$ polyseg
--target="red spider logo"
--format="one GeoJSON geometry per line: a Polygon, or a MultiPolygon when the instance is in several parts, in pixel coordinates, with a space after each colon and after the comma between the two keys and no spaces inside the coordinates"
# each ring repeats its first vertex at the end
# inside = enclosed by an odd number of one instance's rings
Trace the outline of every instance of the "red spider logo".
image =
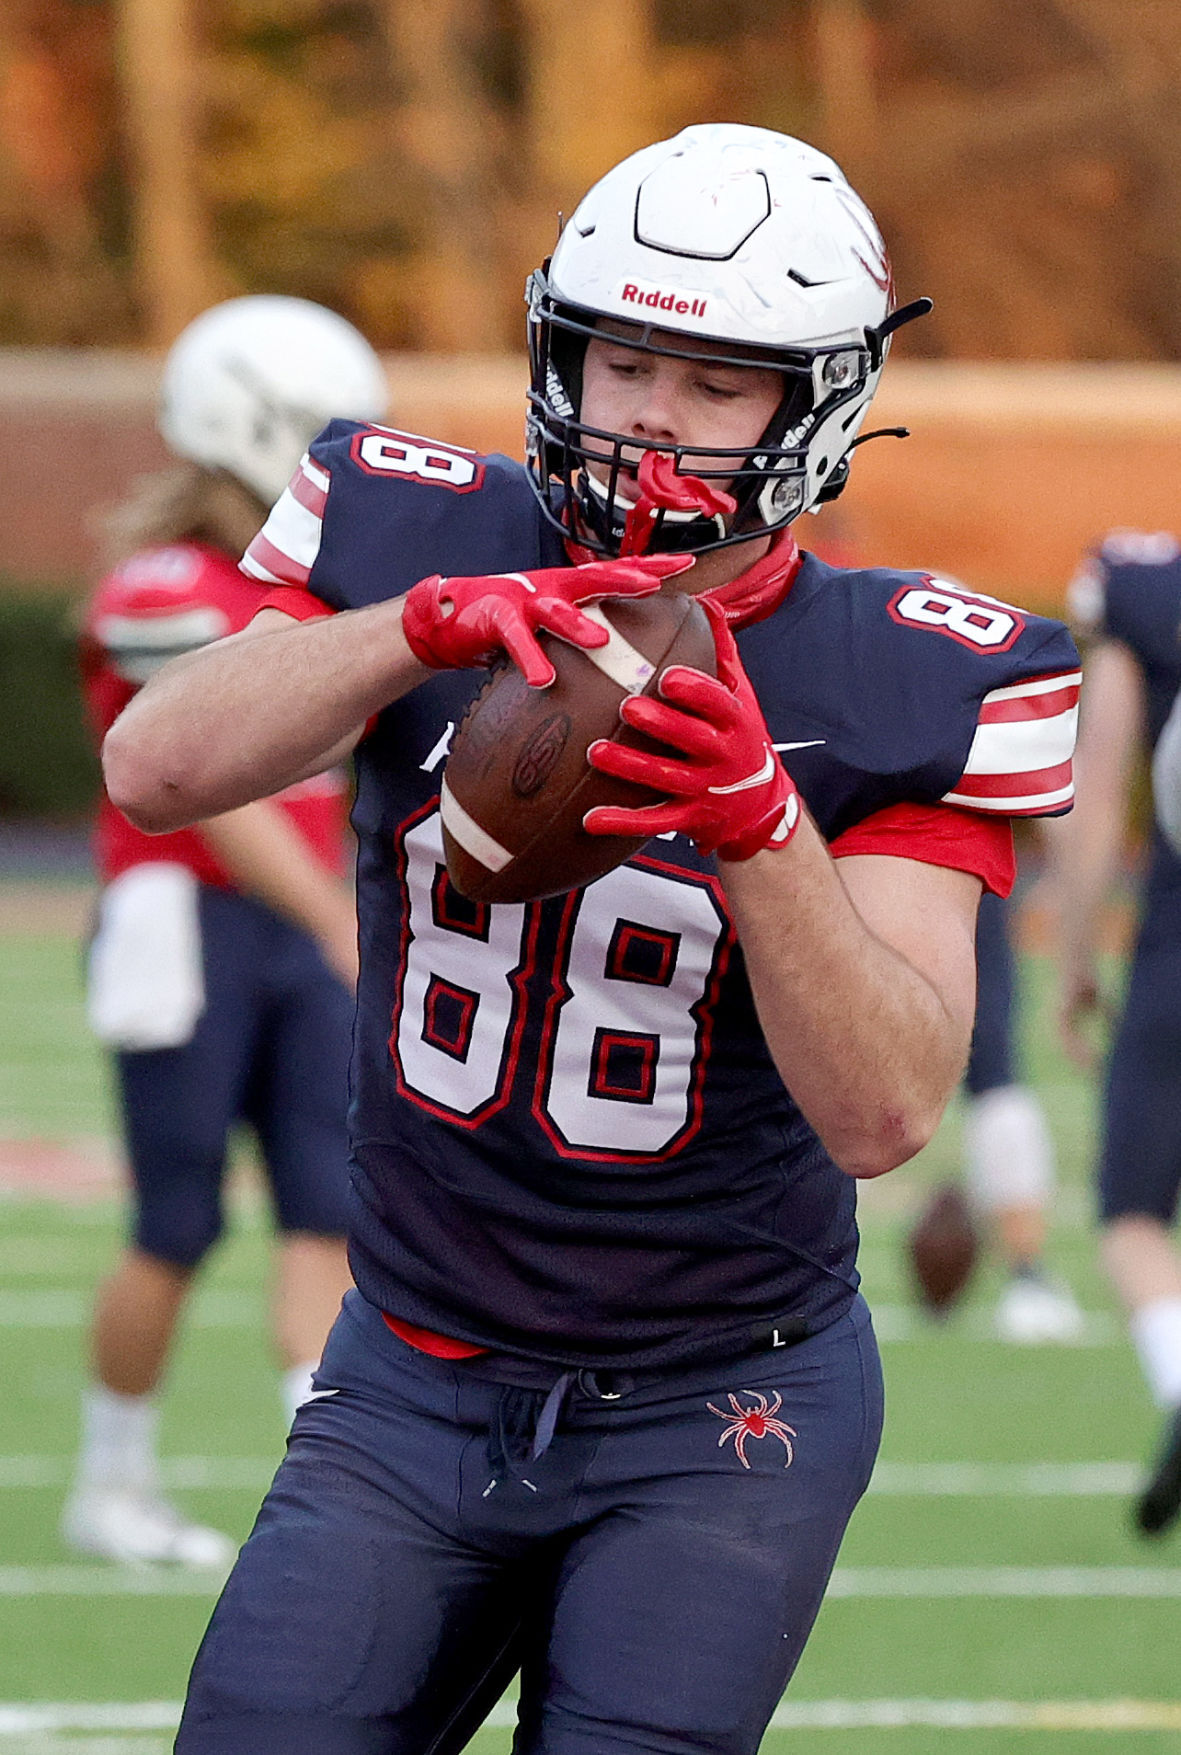
{"type": "Polygon", "coordinates": [[[756,1405],[744,1408],[732,1392],[728,1397],[734,1417],[708,1402],[709,1410],[728,1423],[718,1439],[719,1448],[730,1438],[734,1438],[736,1453],[744,1468],[749,1470],[750,1464],[744,1451],[747,1438],[761,1439],[769,1435],[776,1437],[783,1443],[786,1452],[785,1469],[792,1464],[794,1453],[791,1441],[797,1434],[794,1429],[774,1417],[782,1407],[782,1398],[778,1392],[773,1392],[773,1404],[769,1405],[766,1396],[758,1392],[743,1390],[741,1394],[752,1398],[756,1405]]]}

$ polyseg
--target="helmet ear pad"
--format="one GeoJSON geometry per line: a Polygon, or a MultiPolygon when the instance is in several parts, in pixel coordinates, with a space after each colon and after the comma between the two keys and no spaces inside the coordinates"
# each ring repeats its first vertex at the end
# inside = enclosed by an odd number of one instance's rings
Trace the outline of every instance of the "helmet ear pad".
{"type": "MultiPolygon", "coordinates": [[[[576,421],[580,419],[583,387],[583,370],[586,352],[590,338],[588,334],[568,328],[559,323],[552,323],[546,326],[549,340],[549,370],[556,374],[569,402],[571,415],[576,421]]],[[[558,306],[556,314],[574,317],[575,311],[558,306]]]]}

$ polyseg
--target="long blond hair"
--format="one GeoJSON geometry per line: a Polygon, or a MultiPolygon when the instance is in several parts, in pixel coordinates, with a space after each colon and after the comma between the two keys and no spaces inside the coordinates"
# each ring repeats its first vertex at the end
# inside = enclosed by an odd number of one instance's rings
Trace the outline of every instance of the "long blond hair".
{"type": "Polygon", "coordinates": [[[166,469],[138,478],[124,500],[103,514],[100,526],[100,542],[105,569],[112,568],[143,548],[185,541],[202,541],[238,558],[263,522],[267,509],[250,490],[232,476],[183,460],[166,469]]]}

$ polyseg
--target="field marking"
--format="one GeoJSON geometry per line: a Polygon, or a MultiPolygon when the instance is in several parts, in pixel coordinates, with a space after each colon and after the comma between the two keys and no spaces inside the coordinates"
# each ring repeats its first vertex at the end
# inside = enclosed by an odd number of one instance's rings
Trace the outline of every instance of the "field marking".
{"type": "MultiPolygon", "coordinates": [[[[1181,1701],[1089,1700],[1035,1702],[913,1699],[839,1700],[784,1700],[776,1709],[768,1727],[773,1730],[815,1729],[922,1728],[969,1730],[1000,1728],[1036,1731],[1148,1732],[1181,1729],[1181,1701]]],[[[65,1733],[143,1733],[175,1730],[182,1710],[180,1701],[124,1704],[0,1704],[0,1738],[41,1736],[65,1733]]],[[[507,1696],[497,1704],[484,1722],[487,1729],[509,1729],[516,1725],[516,1699],[507,1696]]],[[[84,1746],[91,1755],[114,1755],[115,1742],[88,1738],[84,1746]]],[[[131,1750],[144,1745],[127,1741],[120,1746],[131,1750]]]]}
{"type": "MultiPolygon", "coordinates": [[[[1143,1467],[1138,1462],[1109,1460],[1067,1463],[936,1462],[932,1463],[878,1462],[869,1489],[870,1494],[898,1497],[1128,1497],[1142,1485],[1143,1467]]],[[[269,1485],[282,1455],[278,1449],[273,1457],[184,1455],[163,1459],[160,1464],[161,1484],[172,1489],[264,1490],[269,1485]]],[[[67,1454],[0,1454],[0,1489],[65,1487],[72,1477],[73,1461],[67,1454]]]]}
{"type": "MultiPolygon", "coordinates": [[[[1006,1599],[1023,1598],[1108,1600],[1113,1599],[1181,1600],[1181,1569],[1118,1567],[935,1566],[907,1568],[886,1567],[836,1568],[826,1593],[830,1599],[1006,1599]]],[[[27,1598],[37,1596],[106,1597],[131,1596],[211,1596],[220,1590],[226,1576],[218,1570],[52,1563],[38,1566],[0,1566],[0,1598],[27,1598]]]]}
{"type": "MultiPolygon", "coordinates": [[[[63,1288],[0,1291],[0,1328],[39,1329],[72,1329],[87,1326],[92,1316],[93,1295],[88,1291],[63,1288]]],[[[257,1294],[212,1289],[199,1291],[194,1297],[192,1309],[185,1316],[186,1325],[199,1329],[249,1328],[261,1324],[265,1315],[265,1300],[261,1292],[257,1294]]]]}
{"type": "MultiPolygon", "coordinates": [[[[161,1485],[175,1489],[262,1490],[269,1486],[282,1456],[281,1446],[277,1446],[274,1457],[234,1457],[180,1456],[162,1460],[159,1466],[161,1485]]],[[[33,1453],[0,1455],[0,1489],[55,1488],[69,1485],[73,1475],[74,1464],[72,1457],[33,1453]]]]}
{"type": "MultiPolygon", "coordinates": [[[[69,1329],[85,1326],[91,1318],[91,1294],[85,1290],[63,1287],[0,1290],[0,1328],[37,1329],[69,1329]]],[[[880,1304],[873,1307],[875,1332],[884,1345],[952,1335],[956,1340],[1002,1344],[992,1330],[990,1311],[970,1312],[942,1327],[905,1305],[880,1304]]],[[[214,1289],[198,1290],[186,1321],[198,1330],[256,1326],[264,1317],[263,1294],[214,1289]]],[[[1104,1312],[1087,1314],[1082,1333],[1077,1341],[1062,1344],[1077,1347],[1104,1347],[1124,1344],[1123,1331],[1115,1319],[1104,1312]]]]}
{"type": "Polygon", "coordinates": [[[73,1730],[126,1732],[143,1731],[174,1731],[181,1715],[182,1702],[92,1703],[72,1703],[0,1703],[0,1735],[34,1735],[40,1732],[59,1733],[73,1730]]]}
{"type": "Polygon", "coordinates": [[[1000,1728],[1048,1731],[1154,1731],[1181,1728],[1181,1702],[1125,1701],[1086,1701],[1038,1702],[923,1700],[783,1701],[770,1720],[771,1729],[939,1728],[953,1730],[1000,1728]]]}
{"type": "MultiPolygon", "coordinates": [[[[870,1295],[869,1300],[875,1333],[880,1343],[893,1344],[948,1337],[958,1341],[985,1342],[1019,1351],[1046,1350],[1032,1347],[1018,1348],[1012,1343],[1002,1341],[993,1328],[993,1312],[987,1308],[972,1309],[953,1315],[942,1323],[933,1320],[920,1311],[905,1304],[877,1302],[870,1295]]],[[[1053,1343],[1054,1348],[1100,1348],[1124,1344],[1124,1330],[1118,1320],[1108,1312],[1084,1312],[1082,1327],[1078,1337],[1053,1343]]]]}
{"type": "Polygon", "coordinates": [[[39,1734],[30,1739],[18,1738],[10,1740],[0,1733],[0,1747],[6,1755],[172,1755],[174,1731],[162,1739],[155,1735],[95,1736],[73,1733],[61,1737],[39,1734]]]}
{"type": "Polygon", "coordinates": [[[220,1592],[227,1575],[219,1569],[200,1570],[196,1569],[61,1563],[38,1566],[0,1566],[0,1598],[27,1598],[41,1596],[97,1597],[137,1596],[144,1597],[211,1597],[220,1592]]]}
{"type": "Polygon", "coordinates": [[[1134,1461],[1109,1461],[1060,1463],[942,1462],[926,1463],[878,1462],[868,1490],[872,1494],[927,1497],[1085,1497],[1128,1496],[1141,1488],[1144,1473],[1143,1466],[1134,1461]]]}
{"type": "Polygon", "coordinates": [[[1181,1599],[1181,1569],[1118,1567],[929,1566],[908,1568],[888,1567],[836,1568],[826,1591],[829,1599],[900,1598],[935,1599],[940,1598],[1181,1599]]]}

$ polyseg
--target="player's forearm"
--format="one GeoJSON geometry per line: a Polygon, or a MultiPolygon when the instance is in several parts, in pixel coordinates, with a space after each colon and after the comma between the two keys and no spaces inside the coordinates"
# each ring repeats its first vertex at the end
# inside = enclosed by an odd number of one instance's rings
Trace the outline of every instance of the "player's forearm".
{"type": "Polygon", "coordinates": [[[788,848],[722,869],[764,1035],[784,1083],[838,1165],[856,1178],[881,1175],[914,1155],[930,1139],[963,1070],[971,1023],[951,1012],[930,980],[867,927],[854,905],[821,838],[809,820],[788,848]]]}
{"type": "Polygon", "coordinates": [[[1050,833],[1051,893],[1058,912],[1060,949],[1067,966],[1077,967],[1093,961],[1099,936],[1102,912],[1119,869],[1125,838],[1128,798],[1134,764],[1144,736],[1143,686],[1135,659],[1118,641],[1108,641],[1099,646],[1086,663],[1075,771],[1077,794],[1074,808],[1050,833]]]}
{"type": "Polygon", "coordinates": [[[1056,917],[1058,953],[1064,964],[1072,970],[1092,964],[1100,941],[1103,913],[1118,873],[1123,848],[1124,814],[1121,799],[1110,807],[1105,796],[1082,790],[1072,813],[1055,826],[1050,863],[1048,893],[1056,917]]]}
{"type": "Polygon", "coordinates": [[[201,823],[198,831],[240,889],[254,896],[314,936],[334,940],[345,926],[355,935],[355,903],[348,887],[321,864],[280,804],[270,800],[260,800],[201,823]]]}
{"type": "Polygon", "coordinates": [[[168,664],[138,693],[107,735],[103,751],[104,775],[111,800],[141,829],[163,833],[269,795],[328,764],[328,759],[356,736],[368,718],[431,674],[410,653],[401,634],[401,599],[337,616],[267,632],[248,631],[168,664]]]}

